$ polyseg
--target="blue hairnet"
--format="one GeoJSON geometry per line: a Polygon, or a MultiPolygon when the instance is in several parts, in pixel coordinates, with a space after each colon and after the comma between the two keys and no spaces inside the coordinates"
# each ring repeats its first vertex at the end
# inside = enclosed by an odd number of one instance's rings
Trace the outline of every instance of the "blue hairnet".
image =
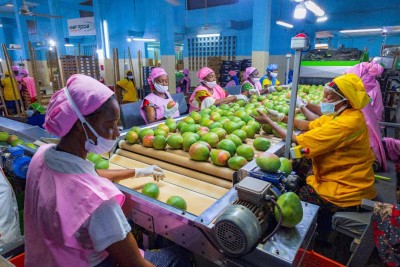
{"type": "Polygon", "coordinates": [[[267,66],[266,71],[268,72],[273,71],[278,69],[278,65],[276,64],[271,64],[267,66]]]}

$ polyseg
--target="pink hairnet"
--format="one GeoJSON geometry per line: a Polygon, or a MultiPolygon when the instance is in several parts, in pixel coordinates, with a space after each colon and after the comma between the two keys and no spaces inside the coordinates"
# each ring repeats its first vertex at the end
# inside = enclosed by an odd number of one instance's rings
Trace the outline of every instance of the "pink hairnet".
{"type": "Polygon", "coordinates": [[[235,70],[231,70],[227,73],[231,76],[236,76],[236,71],[235,70]]]}
{"type": "MultiPolygon", "coordinates": [[[[92,78],[81,74],[75,74],[68,79],[66,87],[77,107],[84,116],[91,114],[104,104],[114,93],[107,87],[103,84],[92,78]]],[[[44,127],[47,131],[60,137],[65,136],[72,128],[74,124],[79,118],[71,106],[63,90],[60,90],[51,97],[45,119],[44,127]]]]}
{"type": "Polygon", "coordinates": [[[151,71],[151,73],[147,80],[149,84],[153,84],[153,80],[162,75],[167,75],[167,74],[163,68],[157,67],[158,68],[153,68],[151,71]]]}
{"type": "Polygon", "coordinates": [[[254,67],[247,67],[243,76],[245,80],[248,79],[249,76],[256,70],[258,70],[254,67]]]}
{"type": "Polygon", "coordinates": [[[12,71],[19,71],[19,67],[17,66],[12,66],[12,71]]]}
{"type": "Polygon", "coordinates": [[[384,70],[384,68],[379,64],[373,61],[371,61],[369,70],[368,71],[369,74],[376,77],[376,76],[380,77],[384,70]]]}
{"type": "Polygon", "coordinates": [[[215,72],[210,68],[208,67],[204,67],[202,68],[198,71],[197,76],[201,82],[206,76],[207,76],[211,73],[215,72]]]}
{"type": "Polygon", "coordinates": [[[29,74],[28,70],[24,69],[23,68],[20,72],[21,75],[25,75],[28,76],[29,74]]]}
{"type": "Polygon", "coordinates": [[[186,69],[186,67],[183,71],[184,76],[185,75],[189,75],[189,69],[186,69]]]}

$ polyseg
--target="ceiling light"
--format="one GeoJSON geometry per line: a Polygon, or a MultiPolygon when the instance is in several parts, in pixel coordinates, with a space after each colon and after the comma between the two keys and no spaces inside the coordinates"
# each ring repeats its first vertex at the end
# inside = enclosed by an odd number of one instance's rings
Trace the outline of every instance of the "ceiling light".
{"type": "Polygon", "coordinates": [[[150,42],[155,42],[156,40],[157,39],[147,38],[134,38],[131,40],[135,41],[150,42]]]}
{"type": "Polygon", "coordinates": [[[212,37],[218,37],[221,35],[219,34],[201,34],[197,35],[197,38],[201,38],[212,37]]]}
{"type": "Polygon", "coordinates": [[[307,11],[307,10],[303,2],[302,2],[298,4],[297,4],[294,11],[294,18],[297,19],[304,19],[306,15],[307,11]]]}
{"type": "Polygon", "coordinates": [[[9,7],[13,7],[13,4],[7,4],[4,6],[9,7]]]}
{"type": "Polygon", "coordinates": [[[343,33],[356,33],[373,32],[379,32],[383,30],[380,28],[371,28],[369,29],[363,29],[347,30],[341,30],[338,32],[343,33]]]}
{"type": "Polygon", "coordinates": [[[277,19],[276,24],[289,28],[293,28],[293,25],[280,20],[278,20],[277,19]]]}
{"type": "Polygon", "coordinates": [[[56,44],[54,40],[50,39],[48,42],[50,46],[55,46],[56,44]]]}
{"type": "Polygon", "coordinates": [[[71,44],[67,43],[69,44],[65,44],[65,47],[73,47],[75,45],[71,44]]]}
{"type": "Polygon", "coordinates": [[[321,16],[323,17],[318,17],[316,21],[317,22],[323,22],[327,21],[328,17],[326,16],[321,16]]]}
{"type": "Polygon", "coordinates": [[[129,36],[127,39],[127,42],[131,42],[132,40],[129,36]]]}
{"type": "Polygon", "coordinates": [[[316,4],[312,1],[307,1],[305,2],[304,2],[307,9],[314,13],[317,16],[323,16],[325,15],[325,11],[322,9],[316,4]]]}

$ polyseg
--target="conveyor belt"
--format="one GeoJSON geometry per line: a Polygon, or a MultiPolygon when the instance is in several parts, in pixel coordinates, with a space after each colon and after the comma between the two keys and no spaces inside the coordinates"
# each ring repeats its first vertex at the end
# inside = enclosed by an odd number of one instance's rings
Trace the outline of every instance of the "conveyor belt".
{"type": "MultiPolygon", "coordinates": [[[[166,176],[164,180],[157,183],[160,189],[160,195],[157,200],[164,202],[171,196],[175,195],[183,197],[186,200],[188,207],[187,211],[195,215],[199,215],[200,214],[209,207],[218,199],[224,195],[228,190],[219,186],[218,186],[182,175],[171,171],[165,171],[166,176]]],[[[110,159],[110,168],[113,169],[129,168],[136,167],[140,168],[148,166],[148,165],[142,162],[118,155],[113,155],[110,159]]],[[[119,184],[140,192],[145,183],[153,182],[152,177],[144,177],[146,178],[128,179],[119,181],[119,184]]]]}

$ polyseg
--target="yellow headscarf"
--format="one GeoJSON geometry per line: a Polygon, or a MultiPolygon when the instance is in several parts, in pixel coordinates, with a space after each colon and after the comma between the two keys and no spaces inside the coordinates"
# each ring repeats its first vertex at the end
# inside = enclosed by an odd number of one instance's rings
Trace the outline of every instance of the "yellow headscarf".
{"type": "Polygon", "coordinates": [[[370,99],[366,92],[364,85],[361,79],[357,75],[353,74],[346,74],[339,76],[333,80],[333,81],[344,95],[347,99],[352,107],[352,108],[357,109],[361,109],[365,107],[370,101],[370,99]]]}

